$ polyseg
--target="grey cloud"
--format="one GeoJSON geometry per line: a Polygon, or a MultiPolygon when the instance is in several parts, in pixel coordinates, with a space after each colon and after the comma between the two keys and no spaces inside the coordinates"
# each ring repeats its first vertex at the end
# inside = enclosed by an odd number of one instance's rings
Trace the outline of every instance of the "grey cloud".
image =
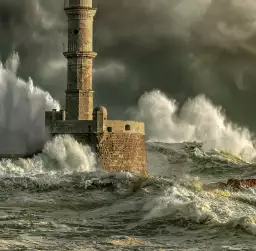
{"type": "MultiPolygon", "coordinates": [[[[95,23],[95,51],[99,52],[95,63],[94,84],[96,92],[96,104],[103,104],[111,108],[113,117],[122,117],[122,113],[130,106],[135,104],[140,96],[146,91],[157,88],[161,90],[182,103],[188,98],[202,93],[209,97],[215,104],[222,105],[231,119],[256,131],[256,121],[254,117],[254,110],[256,90],[255,81],[256,51],[254,45],[256,41],[256,3],[252,0],[237,1],[231,0],[133,0],[95,0],[95,6],[99,8],[95,23]]],[[[21,69],[20,74],[26,78],[30,75],[37,84],[48,90],[63,103],[65,84],[65,60],[62,55],[62,44],[66,39],[66,20],[63,10],[63,1],[57,0],[0,0],[0,52],[4,58],[15,48],[19,53],[21,60],[21,69]]]]}

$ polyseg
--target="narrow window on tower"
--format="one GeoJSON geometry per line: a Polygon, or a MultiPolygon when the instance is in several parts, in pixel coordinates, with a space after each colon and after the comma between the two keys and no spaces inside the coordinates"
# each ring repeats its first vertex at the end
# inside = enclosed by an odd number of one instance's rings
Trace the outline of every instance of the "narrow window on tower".
{"type": "Polygon", "coordinates": [[[130,131],[131,130],[131,126],[129,125],[125,125],[125,129],[126,131],[130,131]]]}
{"type": "Polygon", "coordinates": [[[78,35],[79,33],[79,29],[76,29],[73,31],[74,35],[78,35]]]}

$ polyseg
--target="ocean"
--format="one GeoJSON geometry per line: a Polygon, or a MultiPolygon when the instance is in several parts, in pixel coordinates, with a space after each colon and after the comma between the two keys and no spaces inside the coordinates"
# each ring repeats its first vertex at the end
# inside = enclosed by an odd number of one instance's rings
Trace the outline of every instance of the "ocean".
{"type": "Polygon", "coordinates": [[[136,107],[128,108],[131,117],[145,122],[148,165],[148,177],[126,173],[105,172],[97,163],[95,155],[88,146],[83,146],[68,136],[48,140],[44,125],[44,110],[60,109],[60,105],[50,94],[35,86],[30,78],[27,82],[16,75],[19,64],[18,53],[13,53],[5,64],[0,64],[0,153],[26,153],[44,146],[42,153],[32,159],[0,160],[0,250],[55,250],[93,251],[104,250],[162,250],[223,250],[256,250],[256,201],[255,190],[251,188],[236,190],[231,187],[218,185],[234,178],[256,178],[256,159],[255,138],[250,131],[229,121],[222,108],[218,107],[202,95],[189,100],[182,105],[156,90],[143,94],[136,107]]]}
{"type": "Polygon", "coordinates": [[[30,160],[1,161],[0,198],[0,250],[162,250],[256,250],[256,198],[254,189],[235,190],[231,188],[221,189],[217,186],[210,189],[204,189],[204,185],[216,182],[226,182],[229,178],[254,177],[256,172],[255,166],[231,155],[217,151],[204,152],[200,143],[180,143],[175,144],[155,142],[147,143],[149,177],[144,177],[128,173],[115,173],[102,171],[95,161],[95,157],[88,147],[81,146],[70,137],[60,137],[48,143],[42,155],[30,160]],[[55,152],[57,145],[61,151],[55,152]]]}

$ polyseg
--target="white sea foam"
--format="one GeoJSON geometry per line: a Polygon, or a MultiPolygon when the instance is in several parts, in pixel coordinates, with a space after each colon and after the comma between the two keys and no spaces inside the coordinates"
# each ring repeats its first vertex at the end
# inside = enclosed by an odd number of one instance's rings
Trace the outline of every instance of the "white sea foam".
{"type": "Polygon", "coordinates": [[[16,73],[19,66],[19,57],[17,53],[13,53],[4,65],[0,62],[0,110],[0,154],[21,154],[34,152],[36,150],[42,148],[47,138],[47,135],[45,131],[44,120],[44,114],[46,110],[59,109],[60,107],[59,103],[50,96],[50,94],[35,86],[31,78],[27,82],[17,77],[16,73]]]}
{"type": "Polygon", "coordinates": [[[38,155],[31,159],[20,159],[15,161],[9,160],[4,160],[0,161],[0,176],[31,176],[41,174],[69,174],[75,172],[90,172],[96,170],[96,158],[90,147],[79,144],[76,140],[69,136],[58,136],[52,140],[47,142],[43,150],[42,154],[38,155]]]}
{"type": "Polygon", "coordinates": [[[47,142],[44,148],[42,157],[44,166],[45,169],[52,170],[60,169],[63,170],[81,172],[85,172],[94,171],[96,166],[96,156],[88,145],[83,145],[79,143],[74,139],[70,136],[60,136],[56,137],[51,141],[47,142]]]}
{"type": "Polygon", "coordinates": [[[168,188],[164,191],[163,195],[150,200],[145,204],[144,209],[149,212],[145,216],[144,220],[149,221],[155,218],[164,218],[169,217],[174,222],[190,222],[196,224],[227,227],[232,228],[238,228],[252,235],[256,235],[256,212],[255,208],[244,202],[247,201],[252,203],[255,202],[254,194],[250,193],[234,192],[216,189],[208,191],[194,189],[190,186],[184,186],[176,183],[173,187],[168,188]]]}
{"type": "Polygon", "coordinates": [[[140,98],[136,112],[136,118],[145,122],[147,135],[151,141],[157,141],[169,143],[186,142],[197,141],[202,142],[205,150],[216,149],[225,151],[241,157],[251,162],[255,158],[256,154],[255,148],[254,148],[251,134],[246,128],[242,128],[228,121],[222,109],[213,105],[211,101],[202,95],[192,99],[188,100],[178,112],[179,106],[175,100],[170,99],[165,95],[159,91],[152,91],[145,94],[140,98]]]}

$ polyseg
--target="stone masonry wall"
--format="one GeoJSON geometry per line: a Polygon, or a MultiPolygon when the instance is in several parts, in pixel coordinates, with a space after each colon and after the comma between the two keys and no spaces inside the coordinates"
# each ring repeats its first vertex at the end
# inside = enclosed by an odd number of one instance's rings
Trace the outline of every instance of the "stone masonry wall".
{"type": "Polygon", "coordinates": [[[130,133],[103,133],[97,137],[98,139],[98,151],[100,160],[102,165],[104,169],[111,171],[115,171],[119,172],[122,171],[126,171],[134,173],[147,174],[146,165],[147,165],[146,160],[146,152],[144,135],[140,134],[130,133]]]}
{"type": "Polygon", "coordinates": [[[117,121],[103,120],[103,128],[98,128],[97,120],[88,121],[84,120],[77,120],[73,121],[65,120],[63,121],[48,121],[47,126],[52,136],[53,137],[58,135],[69,134],[75,138],[79,142],[83,144],[87,144],[91,146],[93,151],[95,151],[98,155],[102,168],[109,171],[118,171],[116,172],[125,171],[134,173],[147,174],[146,165],[147,167],[146,158],[146,153],[144,129],[144,123],[133,121],[117,121]],[[110,131],[107,131],[108,127],[112,127],[110,131]],[[128,124],[129,128],[126,128],[128,124]]]}
{"type": "Polygon", "coordinates": [[[134,133],[145,134],[145,127],[143,122],[134,121],[118,120],[106,120],[105,122],[104,120],[104,125],[103,130],[106,131],[107,131],[110,126],[112,128],[112,132],[119,133],[129,133],[127,132],[134,133]],[[129,130],[128,131],[124,128],[127,126],[129,126],[129,130]]]}

